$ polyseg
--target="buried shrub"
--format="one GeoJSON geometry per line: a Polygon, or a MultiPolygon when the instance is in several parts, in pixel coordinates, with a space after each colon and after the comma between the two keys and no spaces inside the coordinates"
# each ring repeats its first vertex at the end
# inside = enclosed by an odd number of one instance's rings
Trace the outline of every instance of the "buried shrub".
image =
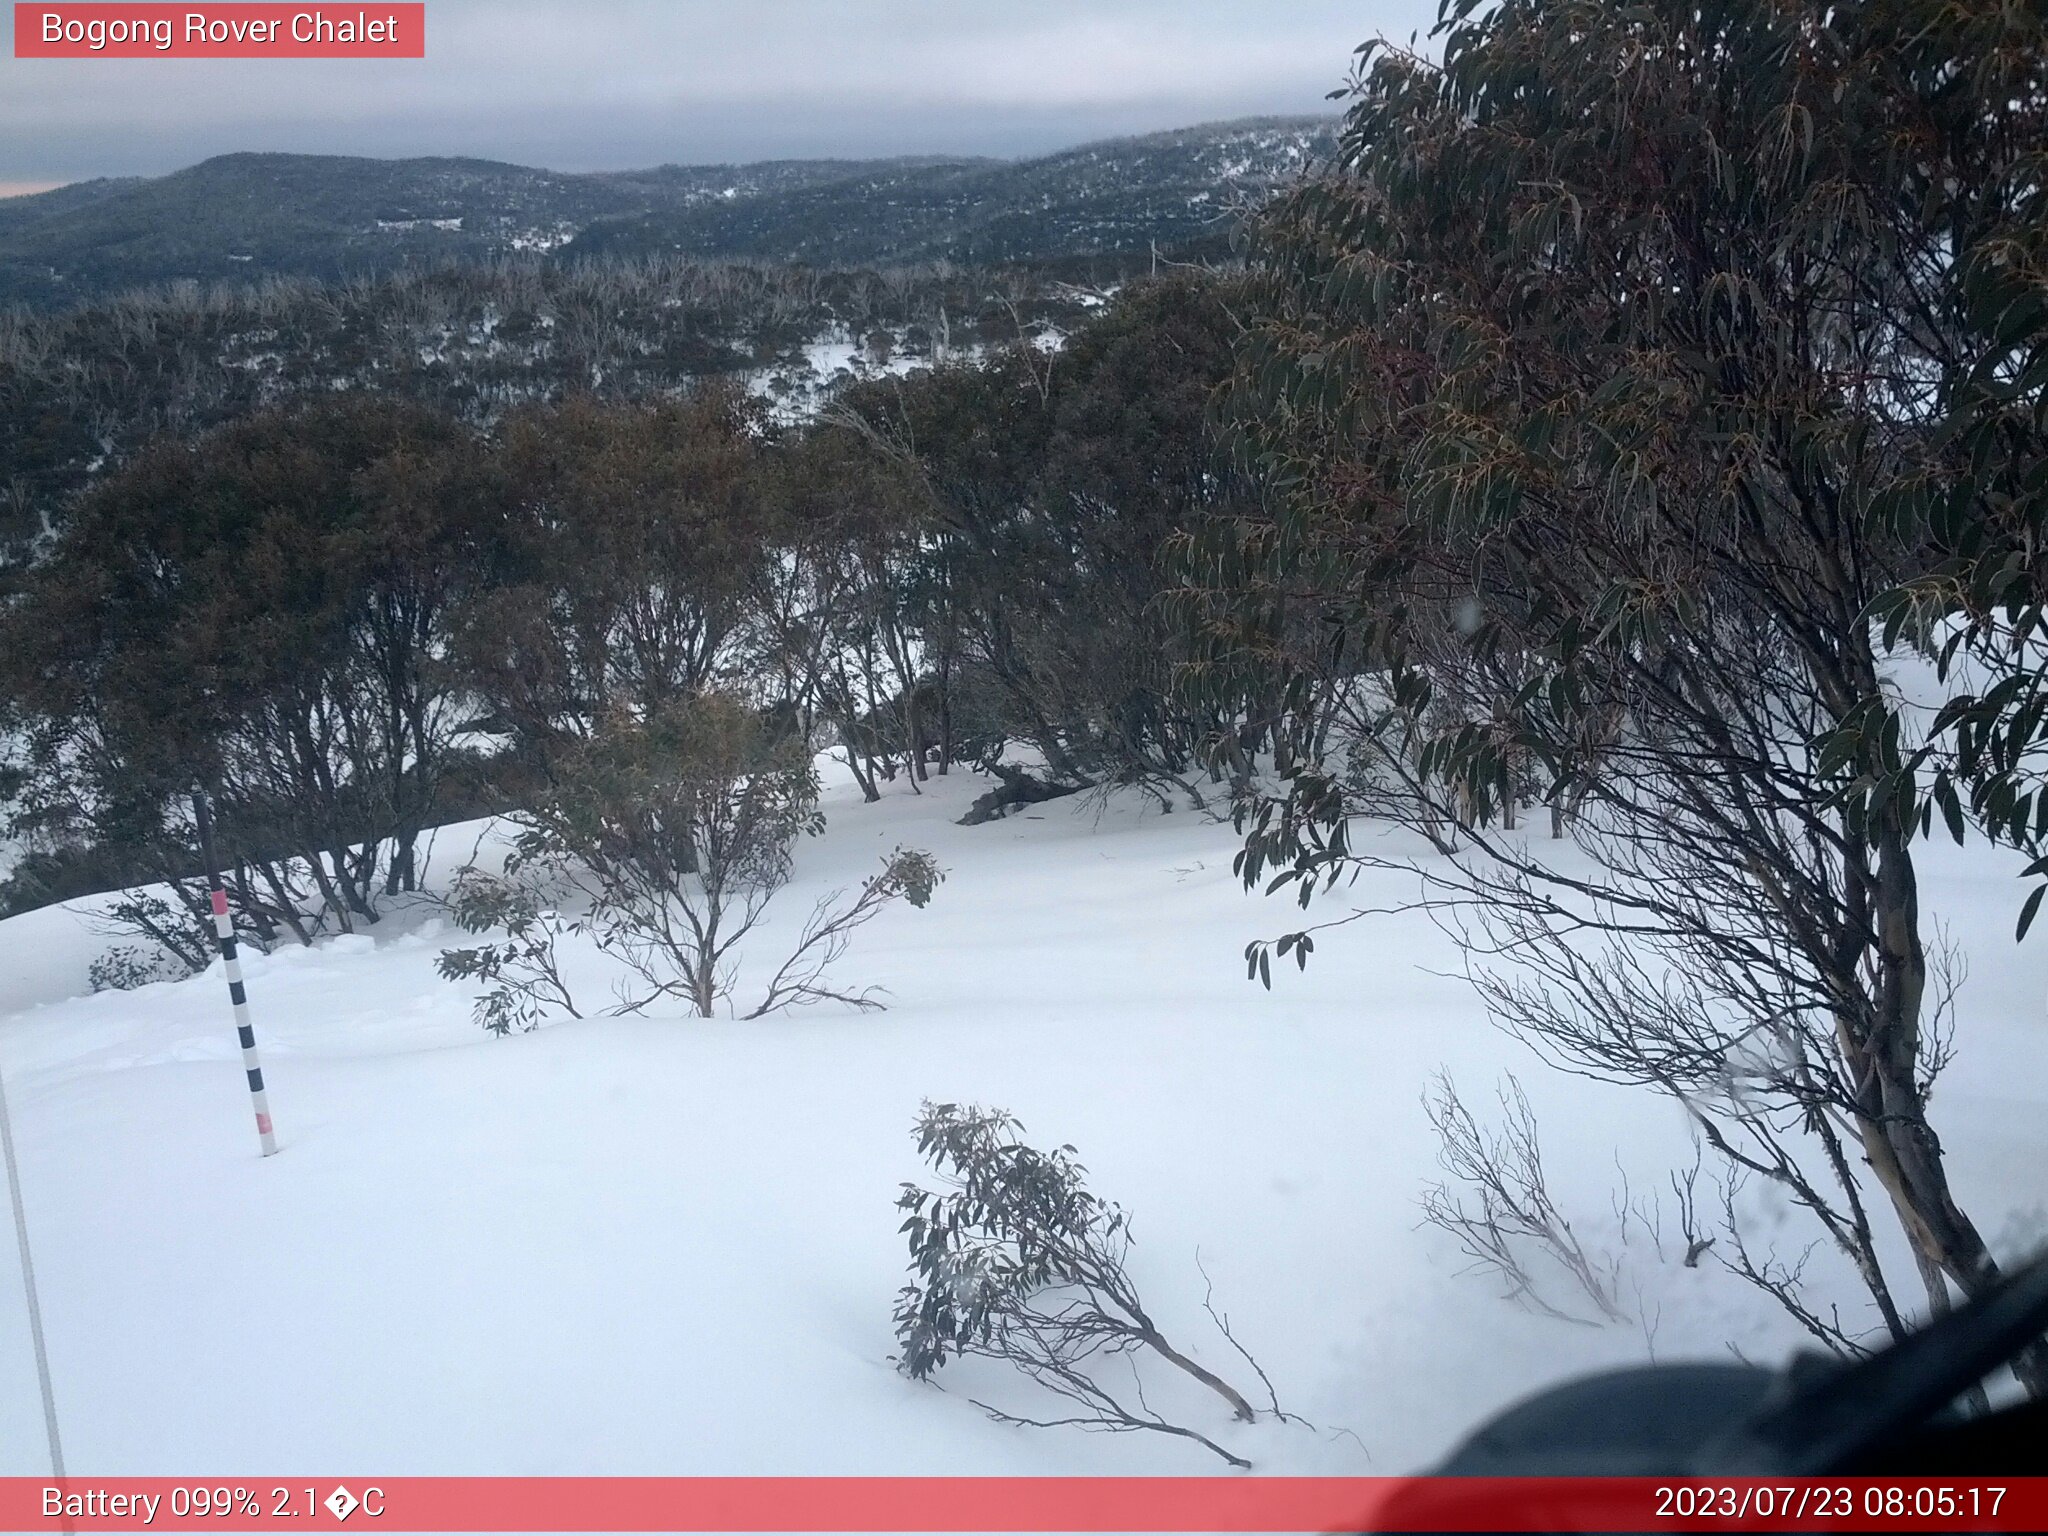
{"type": "Polygon", "coordinates": [[[927,905],[944,875],[929,852],[899,847],[888,857],[881,872],[866,879],[850,902],[841,891],[820,898],[806,923],[795,949],[774,976],[761,1002],[746,1017],[757,1018],[809,1003],[840,1000],[864,1011],[882,1007],[872,987],[855,992],[840,989],[825,979],[830,966],[844,953],[854,931],[872,919],[885,906],[900,897],[919,909],[927,905]]]}
{"type": "Polygon", "coordinates": [[[88,979],[93,992],[132,990],[162,981],[181,979],[193,973],[163,949],[150,950],[136,945],[117,945],[100,954],[88,965],[88,979]]]}
{"type": "MultiPolygon", "coordinates": [[[[667,1000],[707,1019],[731,1003],[743,943],[759,928],[774,897],[788,881],[796,839],[822,830],[816,775],[806,743],[735,699],[705,695],[666,703],[642,719],[614,715],[589,736],[552,754],[546,786],[516,819],[523,826],[505,881],[467,871],[451,904],[458,923],[473,934],[503,928],[507,942],[443,954],[442,975],[493,984],[477,1005],[479,1021],[499,1034],[533,1026],[551,1005],[576,1013],[555,964],[555,942],[564,934],[582,935],[628,970],[612,1013],[634,1014],[667,1000]],[[549,911],[531,881],[541,874],[576,901],[581,915],[568,924],[549,911]]],[[[922,908],[943,876],[929,853],[898,848],[853,896],[837,891],[817,903],[748,1019],[827,1000],[877,1009],[876,989],[843,987],[827,975],[856,931],[899,897],[922,908]]]]}
{"type": "Polygon", "coordinates": [[[1424,1110],[1439,1138],[1439,1161],[1449,1178],[1426,1187],[1421,1202],[1425,1223],[1454,1236],[1474,1271],[1491,1275],[1505,1287],[1505,1296],[1562,1321],[1594,1322],[1547,1298],[1536,1276],[1539,1267],[1554,1269],[1609,1323],[1625,1317],[1617,1296],[1617,1264],[1589,1255],[1551,1194],[1543,1162],[1534,1112],[1519,1082],[1510,1073],[1497,1093],[1504,1118],[1496,1133],[1483,1129],[1459,1096],[1448,1074],[1438,1073],[1424,1096],[1424,1110]]]}
{"type": "Polygon", "coordinates": [[[697,1016],[710,1017],[730,992],[738,948],[788,879],[796,837],[822,829],[815,772],[802,741],[770,733],[757,714],[735,700],[709,695],[666,703],[641,718],[612,717],[588,738],[556,754],[547,788],[521,818],[527,829],[518,841],[521,856],[555,866],[589,898],[587,926],[599,947],[626,965],[636,979],[619,990],[619,1012],[635,1013],[664,998],[680,1001],[697,1016]]]}
{"type": "MultiPolygon", "coordinates": [[[[922,1382],[954,1357],[977,1356],[1006,1362],[1070,1407],[1037,1419],[974,1402],[999,1422],[1047,1427],[1066,1425],[1107,1432],[1155,1431],[1195,1441],[1240,1469],[1251,1464],[1197,1431],[1166,1420],[1152,1410],[1135,1375],[1135,1357],[1149,1352],[1218,1396],[1241,1423],[1258,1416],[1241,1392],[1172,1346],[1141,1302],[1125,1264],[1131,1240],[1129,1214],[1088,1190],[1073,1146],[1043,1152],[1020,1141],[1021,1124],[1002,1110],[926,1102],[915,1131],[919,1150],[951,1186],[937,1193],[906,1183],[898,1200],[915,1280],[900,1292],[895,1314],[900,1369],[922,1382]],[[1098,1378],[1112,1362],[1133,1367],[1129,1397],[1118,1397],[1098,1378]]],[[[1273,1416],[1284,1418],[1263,1373],[1212,1308],[1217,1328],[1265,1383],[1273,1416]]]]}
{"type": "Polygon", "coordinates": [[[582,1017],[561,975],[556,954],[557,940],[576,929],[543,901],[543,892],[527,875],[515,853],[502,877],[468,866],[459,871],[446,905],[455,923],[466,932],[479,935],[502,929],[505,941],[443,951],[436,964],[440,976],[451,981],[481,980],[490,986],[474,1003],[474,1017],[483,1028],[499,1036],[534,1030],[556,1008],[577,1019],[582,1017]]]}

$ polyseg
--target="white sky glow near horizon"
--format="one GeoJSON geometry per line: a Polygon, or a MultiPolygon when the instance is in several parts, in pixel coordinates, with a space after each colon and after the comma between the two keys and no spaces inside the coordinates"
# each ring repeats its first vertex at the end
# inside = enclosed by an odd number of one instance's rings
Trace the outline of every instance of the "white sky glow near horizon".
{"type": "Polygon", "coordinates": [[[9,41],[0,65],[0,195],[96,176],[159,175],[219,153],[254,150],[387,156],[471,155],[567,171],[635,168],[662,163],[927,153],[1031,155],[1098,138],[1237,116],[1332,111],[1356,45],[1380,33],[1403,38],[1433,23],[1435,0],[1042,0],[1029,6],[969,0],[580,0],[428,0],[425,60],[13,59],[11,6],[4,9],[9,41]]]}

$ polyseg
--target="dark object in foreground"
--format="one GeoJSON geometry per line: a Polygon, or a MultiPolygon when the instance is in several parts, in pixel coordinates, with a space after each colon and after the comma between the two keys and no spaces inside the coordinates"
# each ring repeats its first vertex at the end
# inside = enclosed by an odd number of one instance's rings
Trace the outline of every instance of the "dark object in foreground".
{"type": "MultiPolygon", "coordinates": [[[[1641,1476],[1997,1475],[2039,1472],[2048,1441],[2048,1403],[2033,1400],[1984,1416],[1961,1418],[1952,1406],[1965,1392],[2048,1331],[2048,1259],[2013,1274],[2005,1283],[1879,1354],[1842,1366],[1804,1355],[1779,1372],[1741,1365],[1698,1364],[1634,1368],[1591,1376],[1545,1391],[1503,1412],[1471,1435],[1435,1472],[1448,1477],[1641,1476]]],[[[1457,1529],[1455,1489],[1439,1481],[1418,1483],[1413,1496],[1439,1508],[1446,1529],[1457,1529]]],[[[1396,1498],[1404,1517],[1382,1520],[1388,1529],[1419,1529],[1403,1495],[1396,1498]]],[[[1573,1529],[1546,1519],[1543,1529],[1573,1529]]]]}

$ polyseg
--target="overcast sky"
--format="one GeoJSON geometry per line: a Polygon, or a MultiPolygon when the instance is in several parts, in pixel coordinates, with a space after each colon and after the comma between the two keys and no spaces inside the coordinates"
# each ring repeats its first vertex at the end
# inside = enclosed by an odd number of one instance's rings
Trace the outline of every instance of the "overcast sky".
{"type": "Polygon", "coordinates": [[[1353,47],[1378,31],[1403,38],[1434,19],[1432,0],[750,0],[428,0],[425,61],[45,60],[12,58],[12,6],[0,79],[0,181],[17,189],[102,175],[159,174],[229,150],[272,150],[388,156],[466,154],[573,171],[768,157],[944,152],[1029,155],[1100,137],[1243,115],[1331,110],[1323,94],[1342,83],[1353,47]]]}

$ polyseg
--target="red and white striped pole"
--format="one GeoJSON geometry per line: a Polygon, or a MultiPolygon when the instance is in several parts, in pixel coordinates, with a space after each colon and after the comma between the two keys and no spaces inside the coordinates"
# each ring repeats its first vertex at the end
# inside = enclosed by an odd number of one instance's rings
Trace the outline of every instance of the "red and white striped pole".
{"type": "Polygon", "coordinates": [[[226,975],[263,1156],[269,1156],[278,1151],[244,986],[220,863],[214,848],[210,812],[204,791],[194,791],[193,804],[198,838],[208,877],[211,911],[226,975]]]}

